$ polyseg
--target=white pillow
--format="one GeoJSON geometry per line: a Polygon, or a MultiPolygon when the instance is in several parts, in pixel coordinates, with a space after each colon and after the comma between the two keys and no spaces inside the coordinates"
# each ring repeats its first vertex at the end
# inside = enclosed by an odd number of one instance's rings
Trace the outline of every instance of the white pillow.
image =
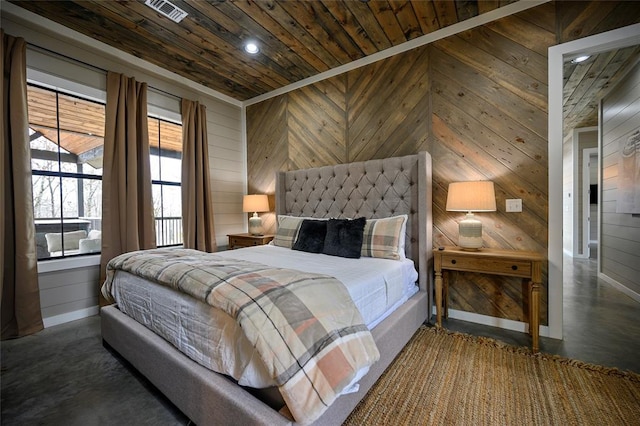
{"type": "Polygon", "coordinates": [[[92,253],[101,251],[101,238],[88,238],[86,239],[81,239],[79,242],[79,253],[92,253]]]}
{"type": "Polygon", "coordinates": [[[73,231],[62,233],[46,233],[45,236],[47,243],[47,250],[50,252],[57,252],[62,251],[63,243],[64,238],[64,250],[74,250],[78,249],[79,245],[79,241],[87,237],[87,232],[83,230],[79,230],[77,231],[73,231]]]}

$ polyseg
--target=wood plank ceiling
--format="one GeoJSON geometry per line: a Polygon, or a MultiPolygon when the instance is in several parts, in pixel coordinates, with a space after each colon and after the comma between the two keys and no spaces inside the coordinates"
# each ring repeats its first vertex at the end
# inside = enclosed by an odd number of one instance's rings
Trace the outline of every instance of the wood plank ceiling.
{"type": "Polygon", "coordinates": [[[288,0],[250,0],[236,1],[170,0],[173,4],[189,14],[178,24],[147,6],[142,0],[132,1],[77,0],[73,1],[9,1],[72,29],[169,70],[233,98],[243,101],[326,71],[508,4],[515,0],[417,0],[413,1],[387,0],[358,1],[352,0],[292,1],[288,0]],[[244,43],[255,39],[261,51],[253,57],[244,51],[244,43]]]}
{"type": "MultiPolygon", "coordinates": [[[[9,0],[17,5],[100,41],[169,70],[237,100],[244,101],[454,24],[509,4],[515,0],[416,0],[412,1],[390,0],[320,0],[316,1],[260,0],[227,1],[223,0],[170,0],[173,4],[189,14],[178,24],[147,6],[143,0],[121,0],[27,1],[9,0]],[[253,57],[242,49],[247,40],[257,41],[261,51],[253,57]]],[[[565,63],[564,108],[565,130],[595,125],[597,121],[597,102],[603,95],[640,57],[640,49],[636,47],[598,54],[582,64],[565,63]]]]}
{"type": "MultiPolygon", "coordinates": [[[[58,143],[65,151],[78,156],[87,153],[79,162],[91,161],[94,167],[100,168],[102,163],[102,151],[100,147],[104,144],[105,122],[105,105],[63,94],[58,94],[54,91],[30,85],[27,89],[27,97],[30,128],[36,132],[30,136],[32,141],[42,136],[54,143],[58,143]]],[[[165,151],[182,152],[182,126],[167,122],[154,119],[150,119],[148,123],[149,138],[151,146],[165,151]]]]}
{"type": "Polygon", "coordinates": [[[592,55],[584,62],[576,63],[570,57],[565,61],[563,73],[563,125],[565,134],[575,128],[598,126],[598,101],[640,60],[640,46],[632,46],[625,48],[608,51],[592,55]]]}

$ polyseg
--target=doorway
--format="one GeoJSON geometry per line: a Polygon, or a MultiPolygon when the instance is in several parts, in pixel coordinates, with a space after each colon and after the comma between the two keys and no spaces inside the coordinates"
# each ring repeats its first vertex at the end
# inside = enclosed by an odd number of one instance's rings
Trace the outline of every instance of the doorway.
{"type": "Polygon", "coordinates": [[[562,339],[563,315],[563,195],[562,186],[557,183],[563,181],[563,66],[565,56],[577,55],[587,52],[593,53],[607,51],[612,49],[640,44],[640,23],[551,47],[549,51],[549,152],[549,216],[548,239],[548,257],[549,337],[562,339]]]}
{"type": "Polygon", "coordinates": [[[599,237],[598,233],[599,189],[599,184],[598,173],[599,169],[598,152],[599,148],[587,148],[582,150],[583,155],[582,168],[582,216],[583,240],[582,242],[583,252],[586,258],[593,260],[597,259],[599,237]]]}

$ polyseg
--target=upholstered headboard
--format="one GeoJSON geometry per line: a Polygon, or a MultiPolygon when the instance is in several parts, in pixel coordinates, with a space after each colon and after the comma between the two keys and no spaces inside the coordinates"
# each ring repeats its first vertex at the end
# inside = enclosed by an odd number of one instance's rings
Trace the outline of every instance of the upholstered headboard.
{"type": "Polygon", "coordinates": [[[278,172],[276,179],[276,213],[297,216],[325,218],[354,218],[358,217],[379,218],[403,214],[409,215],[406,230],[406,255],[414,261],[417,266],[419,274],[419,285],[421,290],[428,291],[429,306],[433,306],[432,271],[432,182],[431,157],[427,152],[413,155],[285,172],[278,172]]]}

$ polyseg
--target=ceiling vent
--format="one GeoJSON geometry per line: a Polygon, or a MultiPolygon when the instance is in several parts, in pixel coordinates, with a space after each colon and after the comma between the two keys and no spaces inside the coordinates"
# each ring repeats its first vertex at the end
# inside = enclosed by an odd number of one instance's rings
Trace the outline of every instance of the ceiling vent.
{"type": "Polygon", "coordinates": [[[145,4],[177,23],[179,23],[182,19],[188,15],[185,11],[165,0],[146,0],[145,4]]]}

